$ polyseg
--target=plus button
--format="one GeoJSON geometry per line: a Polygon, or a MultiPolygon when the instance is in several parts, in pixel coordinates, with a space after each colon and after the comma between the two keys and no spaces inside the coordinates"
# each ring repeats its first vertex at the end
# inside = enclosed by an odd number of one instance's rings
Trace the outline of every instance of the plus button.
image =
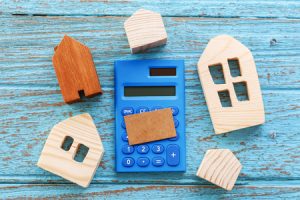
{"type": "Polygon", "coordinates": [[[171,144],[173,145],[168,145],[167,148],[167,164],[170,166],[175,166],[179,165],[180,159],[180,149],[178,145],[176,144],[171,144]]]}

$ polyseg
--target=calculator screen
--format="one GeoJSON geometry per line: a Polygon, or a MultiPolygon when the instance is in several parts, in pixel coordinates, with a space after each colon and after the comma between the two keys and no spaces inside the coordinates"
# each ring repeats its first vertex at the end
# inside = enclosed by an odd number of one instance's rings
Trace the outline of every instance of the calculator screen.
{"type": "Polygon", "coordinates": [[[176,87],[174,86],[125,86],[124,89],[124,96],[126,97],[130,97],[147,96],[175,96],[176,94],[176,87]]]}
{"type": "Polygon", "coordinates": [[[150,68],[150,76],[176,76],[176,68],[150,68]]]}

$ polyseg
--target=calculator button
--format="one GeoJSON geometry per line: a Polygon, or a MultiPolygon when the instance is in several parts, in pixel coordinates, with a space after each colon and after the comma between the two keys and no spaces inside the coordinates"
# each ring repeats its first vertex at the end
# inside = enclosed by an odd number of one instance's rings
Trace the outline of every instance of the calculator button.
{"type": "Polygon", "coordinates": [[[152,159],[152,163],[153,165],[158,167],[164,165],[165,160],[161,157],[155,157],[152,159]]]}
{"type": "Polygon", "coordinates": [[[133,166],[135,162],[133,158],[129,157],[125,157],[124,159],[123,157],[122,164],[124,167],[132,167],[133,166]]]}
{"type": "Polygon", "coordinates": [[[126,142],[128,141],[128,137],[126,132],[125,131],[122,135],[122,140],[126,142]]]}
{"type": "Polygon", "coordinates": [[[141,154],[147,154],[149,150],[149,149],[148,145],[139,145],[137,148],[137,152],[141,154]]]}
{"type": "Polygon", "coordinates": [[[153,145],[152,148],[152,152],[156,154],[159,154],[163,152],[164,150],[164,146],[163,146],[159,144],[155,145],[153,145]]]}
{"type": "Polygon", "coordinates": [[[176,137],[170,138],[169,137],[169,141],[175,141],[179,139],[179,134],[180,133],[176,132],[176,137]]]}
{"type": "Polygon", "coordinates": [[[178,145],[173,144],[168,146],[166,152],[167,150],[167,164],[170,166],[177,166],[179,164],[180,158],[180,150],[178,145]]]}
{"type": "Polygon", "coordinates": [[[127,108],[123,108],[121,111],[121,114],[124,116],[134,114],[134,109],[131,107],[125,107],[127,108]]]}
{"type": "Polygon", "coordinates": [[[137,164],[141,167],[145,167],[149,165],[150,161],[148,158],[144,157],[140,157],[139,159],[138,157],[137,164]]]}
{"type": "Polygon", "coordinates": [[[174,122],[175,129],[176,128],[179,126],[179,121],[175,118],[173,118],[174,122]]]}
{"type": "Polygon", "coordinates": [[[122,128],[126,129],[126,126],[125,121],[121,121],[123,122],[121,124],[122,128]]]}
{"type": "Polygon", "coordinates": [[[179,111],[178,107],[174,106],[170,107],[172,109],[172,113],[174,117],[175,116],[179,113],[179,111]]]}
{"type": "Polygon", "coordinates": [[[147,112],[150,110],[146,107],[139,107],[136,111],[136,113],[140,113],[147,112]]]}
{"type": "Polygon", "coordinates": [[[134,147],[129,145],[123,145],[122,150],[123,153],[126,154],[132,154],[134,151],[134,147]]]}
{"type": "Polygon", "coordinates": [[[156,111],[164,108],[160,106],[156,106],[156,107],[151,108],[151,111],[156,111]]]}

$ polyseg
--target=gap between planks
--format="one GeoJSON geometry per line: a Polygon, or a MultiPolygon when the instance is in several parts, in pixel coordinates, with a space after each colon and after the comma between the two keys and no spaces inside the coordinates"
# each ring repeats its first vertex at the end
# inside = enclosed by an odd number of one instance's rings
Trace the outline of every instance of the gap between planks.
{"type": "MultiPolygon", "coordinates": [[[[136,184],[143,185],[150,185],[148,184],[157,185],[197,185],[201,186],[214,185],[210,183],[195,176],[185,177],[187,178],[172,181],[168,180],[166,181],[162,181],[158,179],[150,181],[147,179],[136,180],[129,182],[127,176],[123,178],[121,176],[117,179],[111,179],[108,177],[104,180],[94,178],[90,184],[99,185],[108,185],[112,184],[119,185],[132,185],[136,184]]],[[[42,184],[45,185],[47,184],[68,185],[68,184],[76,186],[76,184],[73,184],[68,181],[61,178],[55,176],[33,175],[29,176],[25,175],[12,175],[14,176],[8,175],[0,175],[0,185],[7,184],[29,184],[38,185],[42,184]]],[[[285,186],[288,182],[290,186],[291,185],[300,185],[300,177],[250,177],[252,178],[239,177],[236,183],[236,186],[242,186],[257,185],[257,184],[269,186],[274,185],[281,185],[285,186]]]]}
{"type": "MultiPolygon", "coordinates": [[[[36,91],[40,90],[57,91],[60,95],[60,87],[59,89],[58,84],[52,83],[54,84],[8,84],[0,83],[0,91],[1,89],[6,90],[28,90],[32,91],[36,90],[36,91]]],[[[264,91],[300,91],[300,87],[298,86],[291,86],[293,85],[286,87],[288,86],[278,87],[266,87],[262,85],[261,86],[261,90],[264,91]]],[[[103,86],[102,89],[104,91],[110,91],[115,89],[113,85],[109,86],[103,86]]],[[[202,91],[202,87],[200,86],[196,88],[194,87],[196,86],[186,86],[186,89],[193,90],[197,90],[200,88],[202,91]]],[[[199,83],[200,85],[200,80],[199,83]]]]}
{"type": "MultiPolygon", "coordinates": [[[[282,19],[295,20],[300,19],[300,17],[276,17],[256,16],[223,16],[205,15],[162,15],[162,17],[179,18],[197,18],[210,19],[208,18],[217,19],[282,19]]],[[[112,14],[114,15],[100,14],[59,14],[49,13],[45,14],[39,13],[2,13],[1,15],[23,16],[38,17],[129,17],[132,15],[112,14]]]]}

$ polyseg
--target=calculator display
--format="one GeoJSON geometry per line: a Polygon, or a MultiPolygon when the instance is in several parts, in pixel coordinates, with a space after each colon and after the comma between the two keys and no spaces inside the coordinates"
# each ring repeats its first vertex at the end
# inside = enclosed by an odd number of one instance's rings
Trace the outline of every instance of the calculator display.
{"type": "Polygon", "coordinates": [[[150,76],[176,76],[176,68],[150,68],[150,76]]]}
{"type": "Polygon", "coordinates": [[[176,87],[174,86],[125,86],[124,89],[124,96],[127,97],[153,96],[175,96],[176,94],[176,87]]]}

